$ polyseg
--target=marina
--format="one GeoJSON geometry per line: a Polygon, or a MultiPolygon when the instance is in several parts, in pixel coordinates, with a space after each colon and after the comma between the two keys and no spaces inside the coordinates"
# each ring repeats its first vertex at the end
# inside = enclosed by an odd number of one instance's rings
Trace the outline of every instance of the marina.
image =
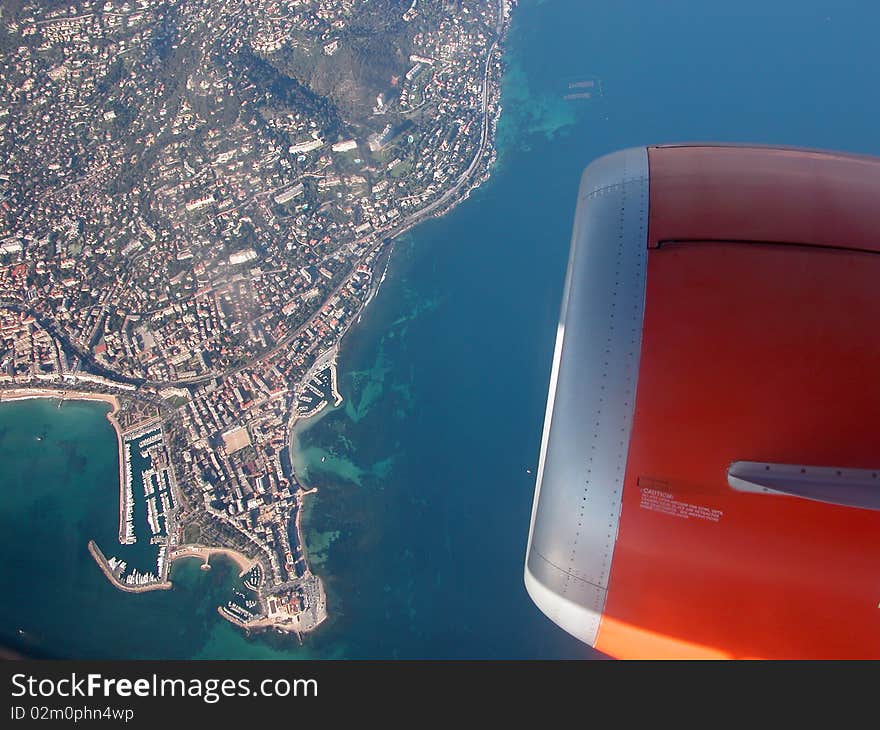
{"type": "Polygon", "coordinates": [[[169,590],[172,586],[169,580],[160,580],[154,575],[150,573],[143,573],[135,568],[126,574],[127,566],[126,562],[114,557],[107,558],[94,541],[90,540],[88,544],[88,549],[94,560],[106,577],[116,588],[128,592],[141,592],[153,590],[169,590]]]}
{"type": "Polygon", "coordinates": [[[245,582],[246,593],[238,589],[233,589],[233,597],[223,606],[219,607],[219,611],[223,617],[240,626],[245,626],[259,618],[261,613],[261,609],[260,605],[252,591],[245,582]]]}
{"type": "Polygon", "coordinates": [[[816,30],[825,23],[787,2],[764,12],[762,40],[746,49],[740,41],[750,32],[744,18],[767,6],[750,1],[714,13],[698,3],[677,14],[662,4],[643,4],[634,16],[631,4],[523,1],[515,14],[500,134],[510,140],[490,184],[450,215],[415,230],[411,247],[400,243],[388,280],[341,351],[339,373],[346,401],[360,408],[357,422],[339,408],[318,421],[304,437],[297,464],[322,489],[306,510],[303,531],[314,556],[322,549],[333,623],[298,644],[246,638],[214,609],[227,604],[239,570],[221,556],[211,557],[212,571],[202,572],[199,559],[173,561],[174,590],[131,595],[112,587],[83,547],[91,536],[107,548],[117,541],[118,448],[104,417],[105,406],[9,403],[4,418],[4,581],[16,587],[16,597],[1,606],[5,639],[23,653],[52,652],[54,656],[169,659],[420,658],[476,658],[583,658],[584,646],[565,636],[536,611],[522,588],[523,526],[528,524],[535,479],[522,471],[537,458],[577,183],[586,162],[606,151],[650,139],[763,138],[813,146],[839,145],[876,153],[875,94],[864,93],[874,64],[870,37],[878,11],[866,4],[853,22],[835,11],[839,32],[824,45],[816,30]],[[569,82],[588,77],[592,67],[602,74],[608,92],[599,100],[563,102],[569,82]],[[706,59],[726,55],[742,65],[736,74],[693,63],[695,46],[706,59]],[[474,357],[492,353],[496,376],[472,388],[474,357]],[[830,124],[828,108],[857,109],[838,132],[830,124]],[[442,305],[398,326],[421,302],[440,298],[442,305]],[[481,454],[466,463],[441,443],[481,454]],[[730,42],[720,48],[712,28],[728,26],[730,42]],[[781,50],[780,37],[799,42],[796,52],[781,50]],[[488,328],[479,313],[488,305],[494,322],[488,328]],[[688,30],[688,43],[668,42],[688,30]],[[452,616],[450,605],[473,609],[452,616]],[[377,468],[394,457],[390,472],[377,468]],[[826,51],[839,61],[823,63],[826,51]],[[381,395],[366,401],[370,387],[381,395]],[[347,480],[353,472],[364,487],[347,480]]]}
{"type": "Polygon", "coordinates": [[[298,394],[296,410],[296,418],[308,418],[317,414],[332,401],[336,407],[342,402],[342,398],[338,391],[336,364],[335,366],[335,358],[317,370],[298,394]]]}
{"type": "Polygon", "coordinates": [[[120,517],[118,554],[105,559],[97,548],[92,554],[108,575],[118,587],[133,587],[144,590],[166,584],[169,566],[168,553],[169,525],[173,524],[176,505],[173,480],[163,429],[157,421],[151,421],[121,435],[120,446],[122,465],[122,477],[120,485],[120,517]],[[140,488],[135,488],[136,481],[140,488]]]}

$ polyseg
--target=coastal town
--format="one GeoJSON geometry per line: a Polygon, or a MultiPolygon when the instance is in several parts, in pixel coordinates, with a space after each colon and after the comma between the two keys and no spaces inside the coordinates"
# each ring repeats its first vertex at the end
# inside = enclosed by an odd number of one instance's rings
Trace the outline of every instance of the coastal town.
{"type": "Polygon", "coordinates": [[[167,590],[173,560],[188,557],[208,561],[215,550],[234,558],[247,591],[219,609],[224,617],[246,630],[276,629],[303,635],[323,622],[329,613],[323,582],[310,568],[301,524],[304,502],[313,491],[298,480],[290,443],[293,423],[342,402],[335,369],[341,341],[381,285],[395,239],[421,221],[448,212],[488,177],[495,154],[495,124],[500,113],[501,49],[515,0],[82,0],[70,3],[14,1],[0,11],[0,402],[27,397],[105,400],[119,443],[119,545],[87,545],[99,567],[121,591],[167,590]]]}

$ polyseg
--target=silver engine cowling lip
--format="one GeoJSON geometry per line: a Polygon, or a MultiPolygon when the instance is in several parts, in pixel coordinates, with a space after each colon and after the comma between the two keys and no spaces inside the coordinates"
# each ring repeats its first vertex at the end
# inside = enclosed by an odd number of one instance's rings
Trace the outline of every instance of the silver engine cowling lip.
{"type": "Polygon", "coordinates": [[[623,150],[598,159],[587,167],[581,179],[559,324],[556,339],[524,571],[526,589],[537,606],[559,626],[582,641],[594,646],[605,604],[614,546],[616,541],[637,384],[644,314],[647,247],[649,169],[646,147],[623,150]]]}

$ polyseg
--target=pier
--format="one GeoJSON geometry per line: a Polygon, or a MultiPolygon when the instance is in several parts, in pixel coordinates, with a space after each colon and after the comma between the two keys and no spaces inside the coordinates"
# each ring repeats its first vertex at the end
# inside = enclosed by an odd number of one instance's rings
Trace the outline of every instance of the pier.
{"type": "Polygon", "coordinates": [[[334,349],[328,353],[331,357],[323,356],[312,370],[305,382],[305,384],[297,395],[296,418],[308,418],[314,416],[326,407],[332,398],[335,407],[341,404],[343,399],[338,390],[336,359],[336,354],[334,349]],[[303,406],[307,410],[300,410],[303,406]]]}
{"type": "MultiPolygon", "coordinates": [[[[93,558],[107,579],[117,588],[126,592],[132,592],[136,593],[154,590],[167,590],[173,587],[169,580],[160,580],[151,574],[141,574],[134,570],[130,576],[134,576],[132,583],[122,580],[121,576],[127,566],[124,562],[114,558],[107,559],[94,540],[89,540],[88,549],[93,558]]],[[[163,557],[160,550],[160,559],[163,557]]]]}

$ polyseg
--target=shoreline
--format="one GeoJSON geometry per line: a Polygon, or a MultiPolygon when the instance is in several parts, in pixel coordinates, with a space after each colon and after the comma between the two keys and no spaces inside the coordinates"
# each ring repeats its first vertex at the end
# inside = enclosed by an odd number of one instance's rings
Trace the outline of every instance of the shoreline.
{"type": "MultiPolygon", "coordinates": [[[[299,479],[298,472],[302,465],[300,440],[294,432],[300,421],[313,425],[323,416],[339,407],[343,401],[338,382],[337,359],[341,344],[378,292],[387,274],[395,241],[430,219],[442,217],[460,205],[489,178],[495,157],[496,132],[495,125],[500,114],[501,72],[495,77],[493,70],[498,50],[507,36],[507,0],[498,0],[498,34],[489,47],[482,73],[482,118],[480,122],[480,138],[475,155],[449,188],[430,203],[397,221],[398,225],[388,225],[371,232],[377,238],[360,261],[375,255],[375,267],[367,296],[328,350],[320,354],[303,380],[307,381],[316,371],[329,367],[332,402],[329,398],[313,413],[297,415],[294,407],[287,431],[291,482],[298,487],[293,527],[305,563],[306,577],[317,579],[320,615],[312,626],[300,629],[300,617],[292,626],[266,617],[241,625],[218,606],[218,611],[224,618],[245,628],[274,628],[299,635],[313,629],[326,618],[326,596],[321,576],[311,574],[302,522],[306,504],[305,497],[318,491],[299,479]],[[494,96],[498,108],[490,115],[488,107],[494,96]]],[[[126,435],[117,419],[120,409],[120,400],[116,394],[38,387],[0,388],[0,402],[42,398],[48,399],[105,402],[112,408],[106,415],[117,436],[119,480],[119,540],[122,545],[135,540],[126,538],[127,515],[133,499],[130,494],[131,476],[126,468],[127,438],[135,438],[136,429],[130,428],[126,435]]],[[[170,589],[173,585],[168,578],[173,561],[189,557],[203,560],[202,568],[208,570],[211,556],[217,554],[227,557],[240,569],[239,578],[260,563],[231,548],[197,545],[172,547],[174,540],[169,531],[167,562],[162,566],[163,554],[160,550],[158,582],[141,585],[130,585],[121,581],[95,542],[91,539],[87,545],[91,555],[112,585],[122,591],[135,593],[170,589]]],[[[289,514],[286,527],[290,527],[289,514]]]]}
{"type": "MultiPolygon", "coordinates": [[[[52,389],[40,387],[14,387],[16,388],[0,389],[0,403],[32,399],[47,399],[97,401],[103,402],[113,406],[108,415],[108,419],[116,414],[120,408],[118,398],[115,394],[63,389],[52,389]]],[[[118,429],[118,427],[114,417],[113,421],[118,429]]]]}
{"type": "Polygon", "coordinates": [[[296,463],[302,460],[296,458],[301,449],[299,433],[310,428],[315,425],[326,416],[334,412],[339,406],[328,404],[327,407],[319,409],[317,413],[307,416],[294,416],[289,423],[288,432],[288,450],[293,476],[302,489],[304,494],[310,494],[318,491],[318,487],[310,484],[296,472],[296,463]]]}
{"type": "Polygon", "coordinates": [[[152,583],[141,585],[131,585],[121,582],[113,572],[110,567],[105,556],[94,540],[89,540],[87,547],[93,558],[104,575],[114,587],[125,592],[134,593],[142,593],[157,590],[170,590],[173,586],[170,580],[166,580],[156,583],[152,583]]]}
{"type": "Polygon", "coordinates": [[[289,624],[276,623],[272,619],[264,618],[260,618],[245,622],[235,616],[226,609],[225,606],[217,606],[217,613],[223,618],[239,628],[248,632],[253,631],[268,630],[275,629],[282,633],[291,634],[295,634],[297,638],[302,644],[302,630],[294,627],[289,624]]]}
{"type": "MultiPolygon", "coordinates": [[[[307,545],[301,522],[306,502],[304,496],[318,491],[317,487],[310,486],[302,477],[296,465],[302,461],[296,457],[301,448],[296,428],[301,421],[311,426],[324,416],[336,410],[344,400],[337,387],[337,363],[342,344],[354,325],[360,322],[365,310],[378,293],[387,275],[395,242],[428,220],[445,216],[464,202],[491,177],[493,166],[497,158],[498,124],[501,114],[501,95],[503,79],[503,68],[497,79],[497,108],[494,114],[489,115],[490,83],[492,60],[497,50],[502,48],[508,37],[510,8],[507,0],[499,0],[497,29],[499,33],[489,49],[483,74],[481,140],[476,154],[468,167],[449,191],[436,200],[402,221],[400,226],[373,231],[380,238],[361,259],[361,262],[377,251],[377,261],[382,261],[382,276],[371,281],[368,295],[332,347],[320,355],[304,379],[309,380],[318,364],[330,358],[333,397],[336,402],[329,408],[329,401],[310,414],[298,416],[294,410],[287,427],[287,448],[292,478],[302,489],[294,527],[308,567],[307,545]],[[482,175],[474,175],[479,169],[485,158],[485,166],[482,175]]],[[[316,575],[323,591],[323,580],[316,575]]]]}
{"type": "Polygon", "coordinates": [[[105,415],[115,432],[117,443],[118,477],[119,487],[118,512],[120,544],[124,544],[125,518],[128,500],[127,495],[125,470],[124,435],[116,416],[120,409],[119,397],[115,394],[61,389],[35,388],[25,388],[0,389],[0,403],[34,399],[76,400],[105,403],[111,406],[111,410],[105,415]]]}
{"type": "MultiPolygon", "coordinates": [[[[124,528],[127,497],[125,471],[125,437],[116,416],[120,409],[119,398],[114,394],[62,389],[18,387],[0,390],[0,403],[40,399],[55,400],[73,400],[104,403],[112,407],[105,415],[116,433],[118,465],[119,497],[118,501],[119,513],[120,537],[124,528]]],[[[125,593],[143,593],[160,590],[171,590],[174,584],[167,577],[175,560],[190,558],[202,560],[203,566],[209,566],[210,557],[220,555],[232,561],[239,569],[238,578],[242,577],[258,562],[230,548],[196,545],[182,546],[169,551],[164,580],[143,585],[130,585],[120,581],[111,568],[106,557],[95,541],[90,539],[86,546],[92,558],[111,586],[125,593]]],[[[301,641],[300,631],[292,626],[278,623],[268,618],[258,619],[246,625],[224,610],[224,606],[217,606],[218,614],[243,629],[249,630],[274,628],[287,633],[295,633],[301,641]]]]}
{"type": "Polygon", "coordinates": [[[125,486],[125,438],[116,416],[119,411],[119,399],[114,393],[93,393],[86,390],[67,390],[63,388],[37,388],[20,387],[0,389],[0,404],[39,398],[64,401],[69,400],[79,400],[109,404],[110,408],[106,416],[116,435],[116,459],[119,465],[119,534],[121,543],[125,524],[125,509],[128,501],[125,486]]]}
{"type": "Polygon", "coordinates": [[[202,559],[205,565],[209,565],[210,558],[214,555],[220,555],[229,559],[240,569],[239,578],[244,575],[258,562],[249,558],[241,553],[230,548],[218,547],[209,547],[198,545],[190,545],[177,548],[169,552],[168,557],[169,567],[176,560],[188,558],[195,558],[202,559]]]}

